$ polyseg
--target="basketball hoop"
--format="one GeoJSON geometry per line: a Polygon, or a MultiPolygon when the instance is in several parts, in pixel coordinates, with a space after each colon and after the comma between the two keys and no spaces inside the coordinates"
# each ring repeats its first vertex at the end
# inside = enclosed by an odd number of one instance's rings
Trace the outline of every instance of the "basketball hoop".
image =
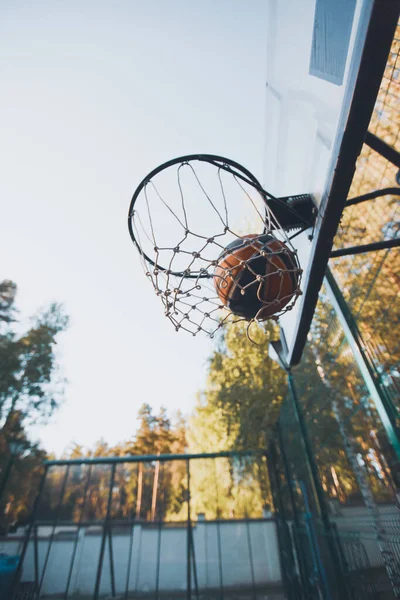
{"type": "Polygon", "coordinates": [[[177,331],[182,329],[194,335],[202,331],[212,337],[228,321],[245,320],[251,322],[272,318],[277,321],[280,316],[292,308],[300,294],[301,270],[291,238],[314,224],[316,213],[311,197],[306,195],[283,198],[276,198],[264,190],[256,178],[246,169],[232,160],[212,155],[189,155],[169,161],[155,169],[141,182],[134,194],[129,208],[128,223],[130,235],[140,254],[145,274],[164,305],[165,313],[177,331]],[[297,231],[290,238],[289,230],[297,231]]]}

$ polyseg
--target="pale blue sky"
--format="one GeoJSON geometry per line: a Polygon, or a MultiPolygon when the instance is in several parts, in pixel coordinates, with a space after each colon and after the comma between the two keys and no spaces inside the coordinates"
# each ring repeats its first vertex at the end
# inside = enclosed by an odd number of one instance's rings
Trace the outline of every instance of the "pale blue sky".
{"type": "Polygon", "coordinates": [[[65,403],[47,427],[34,429],[47,449],[60,453],[73,440],[89,446],[102,436],[112,443],[131,437],[135,430],[137,409],[142,402],[190,412],[197,392],[205,384],[206,362],[213,345],[206,337],[192,337],[173,330],[142,271],[138,256],[129,238],[126,220],[130,198],[138,182],[154,167],[172,157],[197,152],[221,154],[238,161],[262,178],[266,67],[267,2],[263,0],[71,0],[3,1],[0,7],[0,67],[2,90],[0,101],[0,156],[2,175],[0,179],[2,278],[12,278],[19,285],[18,304],[23,318],[53,300],[63,302],[72,322],[58,349],[63,372],[68,379],[65,403]]]}

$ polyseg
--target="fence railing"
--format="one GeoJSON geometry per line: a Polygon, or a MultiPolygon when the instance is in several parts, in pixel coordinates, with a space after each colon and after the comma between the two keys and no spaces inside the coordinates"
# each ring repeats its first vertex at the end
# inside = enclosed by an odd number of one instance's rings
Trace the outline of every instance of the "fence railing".
{"type": "Polygon", "coordinates": [[[263,452],[201,455],[159,455],[140,457],[113,457],[47,462],[44,474],[29,524],[0,540],[0,551],[20,557],[13,584],[15,595],[32,593],[34,598],[97,599],[109,596],[123,598],[228,598],[238,597],[251,600],[273,593],[279,598],[282,591],[281,571],[276,522],[268,508],[270,492],[267,462],[263,452]]]}

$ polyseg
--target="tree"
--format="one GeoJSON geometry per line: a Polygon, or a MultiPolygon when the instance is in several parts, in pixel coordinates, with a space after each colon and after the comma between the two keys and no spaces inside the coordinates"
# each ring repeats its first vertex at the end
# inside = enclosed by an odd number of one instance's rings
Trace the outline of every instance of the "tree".
{"type": "MultiPolygon", "coordinates": [[[[188,432],[189,449],[193,452],[214,452],[245,449],[259,450],[268,446],[268,437],[278,417],[280,407],[286,392],[285,375],[268,356],[268,346],[270,341],[277,338],[279,334],[274,324],[270,322],[258,327],[254,326],[249,333],[247,323],[241,322],[227,325],[217,347],[210,358],[207,387],[199,396],[188,432]]],[[[260,516],[264,505],[271,502],[265,457],[245,459],[233,458],[221,458],[210,460],[196,460],[192,466],[192,497],[195,511],[206,513],[206,518],[260,516]]]]}
{"type": "MultiPolygon", "coordinates": [[[[111,514],[113,518],[123,519],[154,520],[178,520],[185,502],[186,478],[186,470],[185,461],[155,461],[123,462],[116,465],[112,490],[111,514]]],[[[66,467],[52,467],[48,474],[48,484],[44,490],[39,514],[45,520],[57,517],[66,521],[95,521],[104,519],[110,491],[112,467],[108,464],[71,465],[67,474],[66,467]]],[[[136,455],[182,454],[186,448],[186,425],[181,413],[176,414],[176,419],[171,420],[163,406],[156,415],[150,405],[142,404],[138,415],[140,423],[135,436],[130,440],[111,446],[104,439],[100,439],[92,449],[87,450],[77,444],[73,444],[63,458],[122,456],[136,455]]]]}
{"type": "Polygon", "coordinates": [[[63,380],[56,378],[57,370],[57,361],[55,351],[58,334],[66,329],[68,322],[68,318],[60,305],[54,304],[34,317],[30,329],[22,334],[17,333],[14,326],[15,318],[15,307],[16,285],[10,281],[3,281],[0,286],[0,424],[4,428],[15,411],[19,412],[22,422],[27,423],[47,419],[60,404],[63,391],[63,380]]]}
{"type": "Polygon", "coordinates": [[[3,494],[0,500],[0,529],[5,532],[14,524],[25,522],[32,508],[39,482],[43,472],[43,464],[46,454],[36,443],[32,443],[27,436],[23,427],[21,414],[16,410],[8,420],[6,425],[0,433],[0,465],[1,469],[0,480],[2,481],[11,459],[9,440],[19,441],[20,453],[12,459],[12,465],[3,494]]]}
{"type": "MultiPolygon", "coordinates": [[[[176,519],[180,515],[184,500],[184,496],[186,472],[184,461],[173,461],[160,463],[154,462],[139,463],[137,490],[137,517],[149,519],[176,519]]],[[[128,448],[129,452],[137,455],[180,454],[186,451],[186,438],[185,425],[182,415],[178,413],[176,426],[172,425],[165,408],[161,407],[159,412],[156,416],[149,404],[144,403],[139,410],[138,416],[140,424],[135,436],[128,448]]]]}
{"type": "Polygon", "coordinates": [[[28,330],[22,334],[16,318],[17,314],[15,303],[17,288],[16,284],[9,280],[0,281],[0,473],[4,493],[0,499],[0,513],[1,527],[6,530],[12,524],[24,521],[30,512],[43,469],[42,464],[46,454],[36,443],[32,443],[25,431],[25,426],[31,422],[45,419],[52,414],[61,401],[63,388],[63,382],[55,377],[57,370],[57,361],[54,349],[58,334],[66,328],[68,321],[61,306],[54,304],[34,317],[28,330]],[[20,453],[12,458],[10,454],[10,441],[19,441],[20,453]]]}
{"type": "Polygon", "coordinates": [[[15,309],[14,304],[17,288],[15,283],[9,280],[3,280],[0,284],[0,323],[9,323],[15,320],[15,309]]]}
{"type": "Polygon", "coordinates": [[[276,421],[282,401],[286,392],[286,382],[284,372],[268,357],[268,347],[271,340],[277,338],[279,334],[275,325],[269,321],[263,325],[253,327],[250,333],[252,341],[249,339],[247,323],[241,322],[228,324],[219,344],[210,359],[207,386],[196,409],[190,435],[191,439],[204,437],[203,451],[215,451],[216,447],[225,450],[232,448],[242,449],[266,448],[267,444],[266,440],[272,426],[276,421]],[[203,419],[207,412],[212,427],[217,429],[213,438],[208,435],[208,419],[203,419]],[[213,419],[211,415],[214,410],[218,419],[213,419]],[[219,425],[224,423],[224,429],[219,425]],[[220,436],[220,443],[216,440],[220,436]]]}

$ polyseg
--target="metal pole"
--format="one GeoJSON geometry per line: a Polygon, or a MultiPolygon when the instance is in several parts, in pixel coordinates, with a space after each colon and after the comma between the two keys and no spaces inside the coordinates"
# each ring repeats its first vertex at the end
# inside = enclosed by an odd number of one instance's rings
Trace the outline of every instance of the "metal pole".
{"type": "Polygon", "coordinates": [[[326,507],[324,493],[319,476],[318,468],[315,461],[314,454],[309,436],[302,409],[297,394],[295,383],[290,368],[287,371],[289,391],[294,411],[299,427],[311,476],[311,482],[316,495],[326,538],[331,554],[333,566],[336,573],[336,586],[340,593],[340,597],[344,599],[348,597],[347,590],[342,573],[340,557],[337,551],[329,518],[328,511],[326,507]]]}
{"type": "MultiPolygon", "coordinates": [[[[248,554],[250,571],[252,586],[252,592],[253,600],[257,600],[257,592],[256,588],[254,567],[253,554],[251,540],[250,524],[249,522],[250,518],[248,508],[248,502],[245,496],[243,501],[244,509],[244,522],[246,533],[247,544],[248,550],[248,554]]],[[[239,482],[238,489],[239,487],[239,493],[242,489],[239,482]]]]}
{"type": "Polygon", "coordinates": [[[345,208],[354,205],[373,199],[384,196],[391,195],[400,196],[400,187],[388,187],[355,197],[351,198],[346,201],[345,208]]]}
{"type": "Polygon", "coordinates": [[[196,558],[194,542],[193,528],[191,527],[190,531],[191,535],[191,539],[192,561],[194,579],[194,582],[195,592],[197,600],[199,599],[199,593],[198,580],[197,571],[196,558]]]}
{"type": "Polygon", "coordinates": [[[215,462],[215,458],[213,464],[214,468],[214,472],[216,489],[216,504],[217,502],[216,514],[217,522],[216,520],[217,534],[218,562],[219,570],[220,596],[220,600],[224,599],[223,571],[222,562],[222,547],[220,527],[220,518],[219,497],[218,482],[215,462]]]}
{"type": "Polygon", "coordinates": [[[71,580],[73,571],[74,564],[76,556],[77,550],[80,534],[80,528],[84,513],[86,502],[87,494],[91,479],[92,465],[89,466],[88,477],[85,486],[83,494],[83,500],[82,509],[80,514],[77,528],[76,539],[74,544],[68,576],[66,588],[64,596],[64,600],[68,600],[69,590],[71,580]]]}
{"type": "Polygon", "coordinates": [[[138,455],[123,456],[86,458],[84,457],[72,459],[65,459],[46,461],[44,464],[48,466],[60,466],[86,464],[108,464],[131,463],[139,463],[160,461],[165,462],[177,460],[185,461],[190,460],[214,458],[220,458],[241,457],[262,455],[264,451],[258,449],[246,451],[231,451],[208,453],[182,454],[170,454],[138,455]]]}
{"type": "Polygon", "coordinates": [[[162,523],[160,519],[158,525],[157,546],[157,552],[156,573],[156,581],[155,600],[159,600],[159,585],[160,571],[161,549],[161,533],[162,523]]]}
{"type": "Polygon", "coordinates": [[[186,461],[187,481],[187,599],[191,600],[191,546],[190,541],[191,519],[190,502],[191,498],[190,493],[190,467],[189,460],[186,461]]]}
{"type": "Polygon", "coordinates": [[[400,169],[400,153],[395,150],[392,146],[390,146],[385,142],[369,131],[365,135],[364,143],[377,152],[387,160],[396,166],[400,169]]]}
{"type": "MultiPolygon", "coordinates": [[[[163,509],[158,522],[157,549],[156,576],[156,593],[155,600],[159,600],[159,579],[160,571],[161,549],[161,534],[163,513],[163,509]]],[[[155,500],[157,493],[159,470],[160,462],[156,463],[155,472],[153,491],[152,510],[152,519],[154,522],[155,516],[156,500],[155,500]]],[[[161,484],[163,484],[164,469],[163,468],[161,480],[161,484]]],[[[164,510],[165,498],[165,487],[163,497],[164,496],[163,508],[164,510]]]]}
{"type": "Polygon", "coordinates": [[[255,580],[255,578],[253,556],[251,541],[250,528],[249,521],[247,516],[245,525],[246,529],[247,542],[248,546],[249,560],[251,576],[252,584],[252,588],[253,600],[257,600],[257,594],[255,580]]]}
{"type": "MultiPolygon", "coordinates": [[[[130,540],[128,556],[127,574],[126,578],[125,593],[125,597],[124,595],[125,600],[128,600],[129,587],[130,579],[131,568],[133,548],[135,521],[131,525],[130,536],[130,540]]],[[[140,462],[137,469],[137,481],[136,498],[138,494],[139,475],[140,462]]],[[[132,511],[132,516],[134,519],[134,515],[132,511]]]]}
{"type": "Polygon", "coordinates": [[[44,472],[40,481],[38,493],[36,497],[30,518],[29,523],[24,542],[16,571],[13,580],[11,588],[14,595],[22,573],[22,569],[24,561],[28,547],[32,530],[34,526],[37,512],[41,498],[42,493],[45,483],[48,471],[48,467],[49,466],[45,465],[44,472]]]}
{"type": "Polygon", "coordinates": [[[34,544],[34,565],[35,581],[34,579],[35,587],[35,592],[38,588],[39,582],[39,559],[38,546],[37,527],[38,526],[34,525],[33,530],[34,536],[33,540],[34,544]]]}
{"type": "Polygon", "coordinates": [[[374,402],[375,406],[381,420],[387,436],[396,454],[398,459],[400,459],[400,439],[399,414],[385,390],[379,379],[379,375],[371,364],[367,356],[364,343],[355,320],[340,290],[332,273],[328,267],[324,282],[327,293],[344,331],[347,340],[353,352],[353,355],[362,375],[367,388],[374,402]]]}
{"type": "Polygon", "coordinates": [[[320,549],[313,519],[313,515],[309,504],[307,488],[304,482],[299,480],[299,486],[303,496],[305,507],[305,520],[308,537],[309,538],[313,564],[317,581],[320,581],[324,590],[324,598],[331,600],[332,596],[330,590],[325,568],[321,556],[320,549]]]}
{"type": "Polygon", "coordinates": [[[94,593],[93,600],[98,600],[99,596],[101,579],[104,556],[109,520],[112,502],[112,493],[114,484],[116,467],[116,463],[113,463],[111,470],[110,483],[107,506],[106,512],[105,521],[103,525],[103,533],[100,550],[99,560],[96,577],[94,593]]]}
{"type": "Polygon", "coordinates": [[[204,532],[204,539],[205,559],[205,588],[208,589],[209,576],[208,569],[208,531],[207,526],[208,528],[206,521],[203,522],[204,532]]]}
{"type": "Polygon", "coordinates": [[[137,556],[138,556],[136,568],[135,587],[135,593],[137,592],[140,579],[140,572],[142,551],[142,544],[143,526],[140,526],[139,532],[139,536],[138,551],[137,556]]]}
{"type": "Polygon", "coordinates": [[[65,470],[59,501],[57,508],[55,519],[53,523],[52,531],[48,546],[44,563],[37,593],[38,597],[40,597],[41,588],[42,588],[45,575],[52,546],[54,538],[56,528],[59,520],[61,508],[65,492],[65,490],[69,474],[70,467],[68,465],[65,470]]]}
{"type": "Polygon", "coordinates": [[[335,258],[345,256],[354,255],[387,249],[395,248],[400,246],[400,238],[393,238],[395,239],[384,240],[363,245],[349,247],[332,251],[329,258],[335,258]]]}
{"type": "Polygon", "coordinates": [[[110,571],[111,587],[112,595],[113,599],[116,596],[115,579],[114,561],[113,554],[112,531],[112,528],[110,524],[108,527],[109,555],[110,565],[110,571]]]}

